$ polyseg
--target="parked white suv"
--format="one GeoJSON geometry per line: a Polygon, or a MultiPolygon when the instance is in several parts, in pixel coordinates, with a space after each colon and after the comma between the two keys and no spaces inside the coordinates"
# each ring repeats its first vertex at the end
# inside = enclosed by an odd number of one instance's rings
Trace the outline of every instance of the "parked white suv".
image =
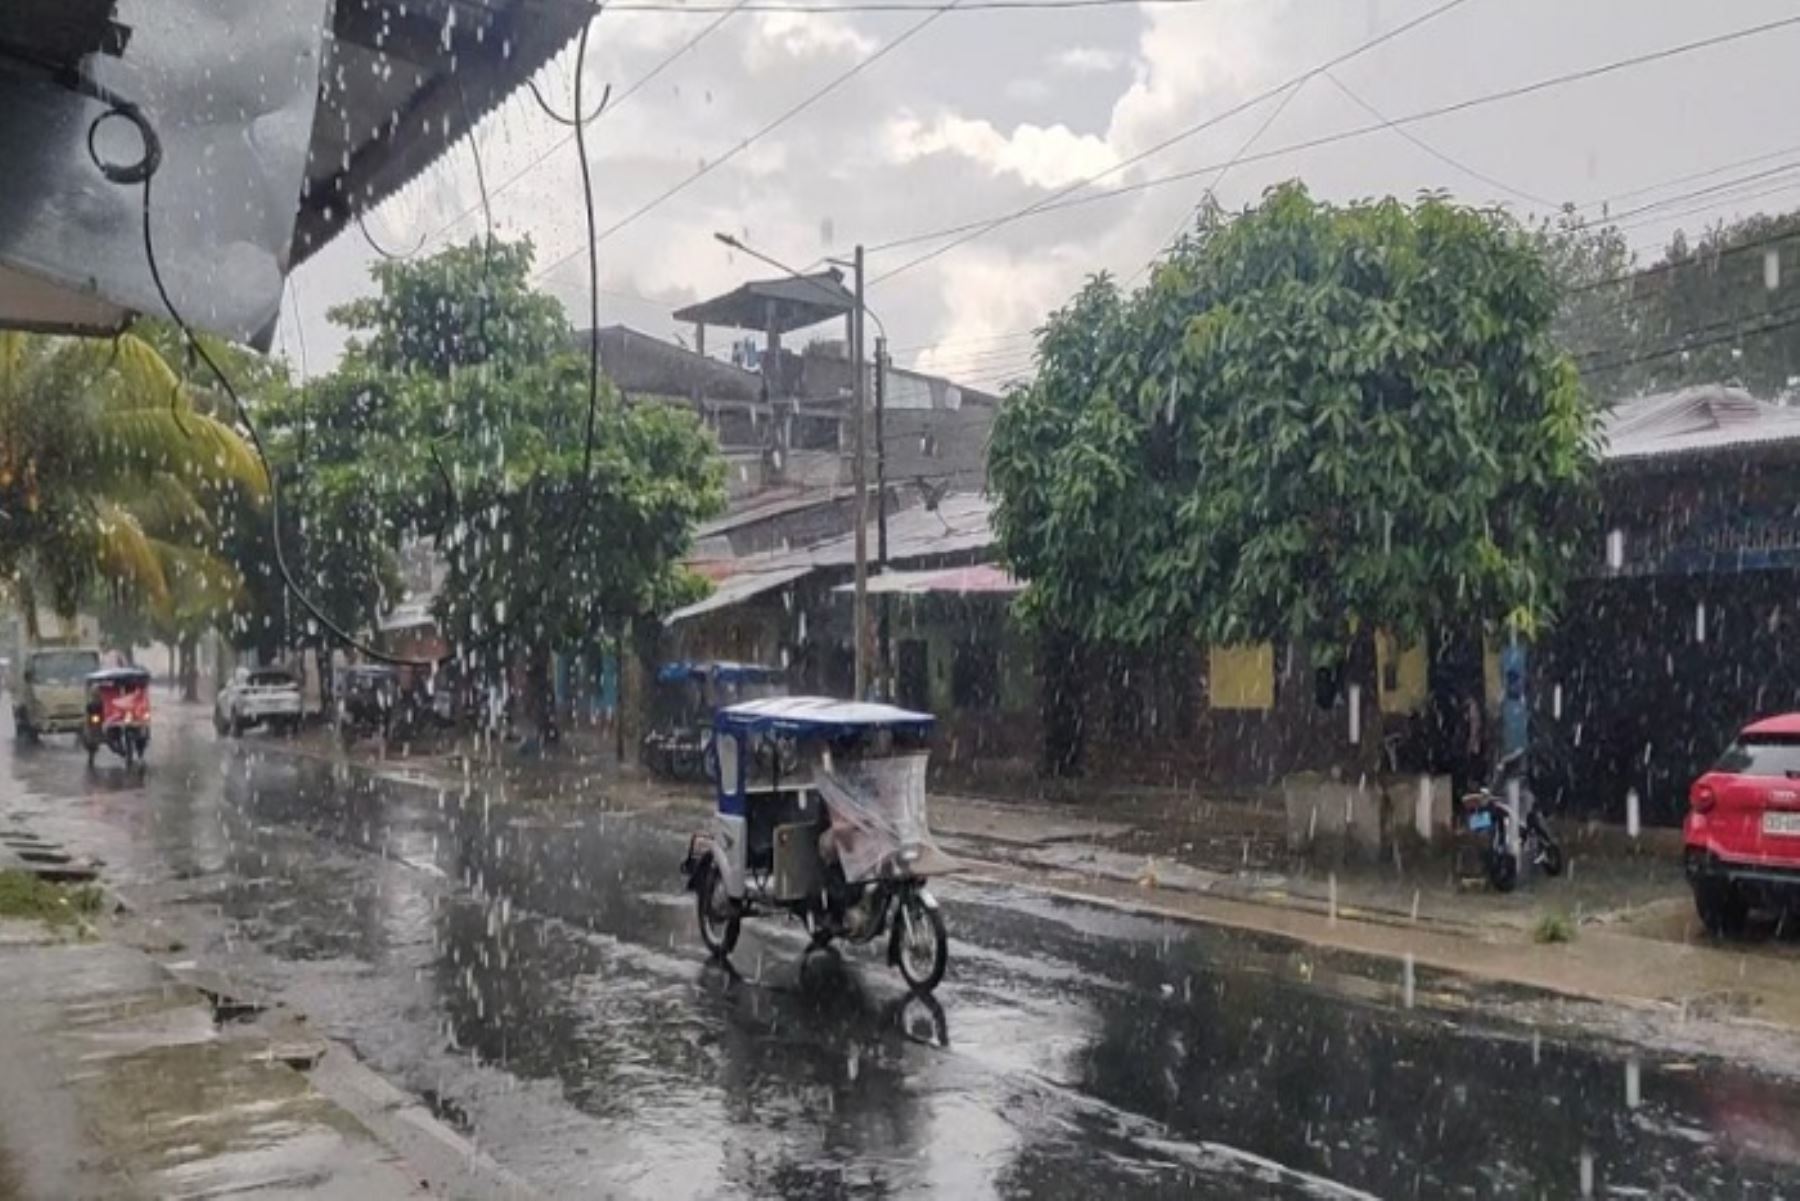
{"type": "Polygon", "coordinates": [[[218,734],[239,737],[246,728],[264,725],[277,732],[292,732],[300,723],[302,715],[302,697],[299,682],[292,673],[280,668],[240,668],[236,670],[230,683],[220,690],[215,700],[213,723],[218,734]]]}

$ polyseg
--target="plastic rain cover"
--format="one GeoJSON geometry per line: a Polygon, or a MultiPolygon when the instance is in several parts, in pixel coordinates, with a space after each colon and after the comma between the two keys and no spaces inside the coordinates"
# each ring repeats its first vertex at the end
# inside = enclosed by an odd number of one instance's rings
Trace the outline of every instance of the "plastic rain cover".
{"type": "Polygon", "coordinates": [[[922,752],[880,759],[841,761],[827,755],[814,782],[831,814],[834,843],[848,881],[859,882],[874,876],[886,859],[904,849],[937,853],[927,822],[925,785],[928,754],[922,752]]]}

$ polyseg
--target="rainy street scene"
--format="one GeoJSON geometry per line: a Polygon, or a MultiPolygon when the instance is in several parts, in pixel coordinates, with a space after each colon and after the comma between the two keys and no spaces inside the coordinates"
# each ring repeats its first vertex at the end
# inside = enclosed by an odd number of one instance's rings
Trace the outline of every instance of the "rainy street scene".
{"type": "Polygon", "coordinates": [[[1792,1198],[1800,1194],[1800,155],[1780,119],[1799,105],[1800,6],[1780,0],[706,0],[10,0],[0,24],[0,450],[0,1201],[519,1199],[1792,1198]]]}

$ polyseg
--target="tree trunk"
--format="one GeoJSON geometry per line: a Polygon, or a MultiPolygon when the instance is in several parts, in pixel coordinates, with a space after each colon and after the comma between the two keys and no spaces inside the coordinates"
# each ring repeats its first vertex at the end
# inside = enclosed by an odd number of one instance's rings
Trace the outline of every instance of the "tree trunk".
{"type": "Polygon", "coordinates": [[[38,619],[38,608],[34,589],[29,578],[21,573],[16,584],[16,596],[24,626],[24,631],[28,647],[41,639],[41,631],[38,619]]]}
{"type": "Polygon", "coordinates": [[[1379,774],[1385,770],[1379,672],[1374,629],[1366,625],[1353,636],[1344,671],[1347,728],[1353,720],[1358,738],[1349,748],[1348,765],[1353,782],[1359,778],[1373,786],[1379,774]]]}
{"type": "Polygon", "coordinates": [[[1063,631],[1046,631],[1038,640],[1038,683],[1042,745],[1040,761],[1040,773],[1055,778],[1066,778],[1081,775],[1085,752],[1087,683],[1085,676],[1089,658],[1077,638],[1063,631]]]}
{"type": "Polygon", "coordinates": [[[551,671],[551,657],[549,647],[535,642],[527,651],[526,661],[524,706],[526,720],[541,742],[546,745],[555,740],[555,701],[551,671]]]}
{"type": "Polygon", "coordinates": [[[615,660],[614,675],[615,692],[612,717],[613,722],[616,762],[622,766],[626,761],[626,742],[624,716],[625,682],[625,660],[626,642],[623,624],[614,637],[614,656],[615,660]]]}
{"type": "Polygon", "coordinates": [[[198,700],[198,649],[196,636],[189,635],[181,638],[178,644],[180,667],[180,685],[182,700],[191,702],[198,700]]]}

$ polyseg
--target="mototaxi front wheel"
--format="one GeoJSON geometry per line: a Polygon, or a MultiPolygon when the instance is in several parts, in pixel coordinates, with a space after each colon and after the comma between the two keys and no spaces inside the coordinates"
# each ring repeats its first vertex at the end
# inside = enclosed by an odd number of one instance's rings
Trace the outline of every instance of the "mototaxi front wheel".
{"type": "Polygon", "coordinates": [[[892,958],[911,989],[922,994],[931,992],[941,981],[947,968],[948,950],[947,928],[940,912],[915,892],[904,898],[894,918],[892,958]]]}
{"type": "Polygon", "coordinates": [[[713,957],[722,959],[730,955],[737,943],[741,930],[741,919],[737,913],[735,904],[726,893],[724,876],[710,860],[702,869],[703,876],[695,888],[699,931],[703,943],[713,957]]]}

